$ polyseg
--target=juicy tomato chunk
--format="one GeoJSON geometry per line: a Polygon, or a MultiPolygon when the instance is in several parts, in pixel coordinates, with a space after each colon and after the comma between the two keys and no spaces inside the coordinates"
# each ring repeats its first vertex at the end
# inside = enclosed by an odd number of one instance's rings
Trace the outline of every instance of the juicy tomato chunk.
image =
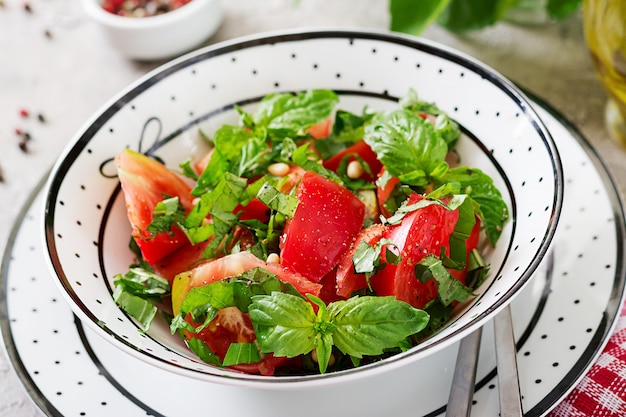
{"type": "Polygon", "coordinates": [[[205,262],[190,270],[179,274],[175,277],[172,286],[172,308],[175,315],[180,312],[180,307],[185,297],[191,288],[202,286],[241,274],[246,271],[258,267],[263,268],[276,275],[280,281],[292,284],[296,290],[303,294],[310,294],[318,296],[321,289],[321,285],[314,283],[276,263],[266,263],[250,253],[244,251],[237,253],[231,254],[205,262]]]}
{"type": "Polygon", "coordinates": [[[375,245],[384,235],[386,228],[380,224],[375,224],[362,230],[356,238],[350,250],[345,253],[337,268],[336,275],[336,294],[341,297],[348,298],[354,292],[365,288],[367,285],[365,274],[356,273],[354,269],[353,257],[359,244],[364,241],[370,245],[375,245]]]}
{"type": "Polygon", "coordinates": [[[281,262],[284,266],[306,277],[314,282],[318,282],[336,266],[345,252],[349,249],[351,244],[363,225],[365,210],[364,204],[353,194],[344,187],[313,172],[306,172],[296,192],[299,203],[293,217],[288,220],[280,240],[281,262]]]}
{"type": "Polygon", "coordinates": [[[152,265],[155,272],[164,278],[165,278],[172,284],[175,276],[180,273],[192,269],[203,260],[202,255],[209,242],[208,241],[193,245],[188,242],[166,256],[160,259],[152,265]]]}
{"type": "Polygon", "coordinates": [[[365,141],[362,140],[340,152],[323,162],[324,167],[336,172],[340,164],[344,157],[348,157],[348,162],[355,160],[355,155],[357,156],[367,163],[371,172],[371,175],[366,172],[363,173],[363,178],[370,181],[374,181],[383,167],[382,163],[378,159],[376,154],[365,141]]]}
{"type": "Polygon", "coordinates": [[[190,185],[175,173],[166,168],[162,163],[140,153],[127,149],[116,156],[115,163],[117,167],[118,175],[125,198],[128,218],[133,229],[132,236],[137,243],[144,259],[148,263],[153,264],[185,244],[188,240],[182,231],[176,227],[172,228],[171,233],[163,232],[153,236],[147,231],[147,227],[152,221],[155,205],[167,196],[179,198],[181,204],[187,211],[193,207],[193,199],[190,185]]]}
{"type": "MultiPolygon", "coordinates": [[[[428,254],[439,256],[442,245],[449,256],[449,239],[458,219],[458,211],[450,211],[438,204],[431,204],[406,215],[400,224],[388,228],[385,234],[385,238],[390,239],[400,253],[401,259],[397,265],[390,263],[370,278],[370,283],[375,292],[379,295],[393,295],[398,299],[406,302],[417,308],[422,308],[437,296],[437,285],[434,278],[422,284],[414,275],[414,266],[428,254]]],[[[410,204],[420,201],[423,196],[414,194],[409,197],[410,204]]],[[[381,254],[384,260],[385,251],[381,254]]]]}
{"type": "Polygon", "coordinates": [[[255,197],[245,206],[239,205],[232,211],[235,213],[240,213],[239,220],[258,220],[265,223],[269,220],[269,216],[270,210],[267,206],[255,197]]]}
{"type": "MultiPolygon", "coordinates": [[[[390,217],[391,215],[385,204],[390,197],[393,192],[395,187],[401,181],[396,177],[391,177],[387,182],[384,187],[377,187],[376,193],[379,207],[381,214],[386,217],[390,217]]],[[[384,168],[380,171],[379,176],[383,174],[384,168]]]]}
{"type": "Polygon", "coordinates": [[[316,139],[320,139],[328,137],[330,135],[332,124],[332,118],[329,117],[323,121],[310,127],[307,132],[316,139]]]}

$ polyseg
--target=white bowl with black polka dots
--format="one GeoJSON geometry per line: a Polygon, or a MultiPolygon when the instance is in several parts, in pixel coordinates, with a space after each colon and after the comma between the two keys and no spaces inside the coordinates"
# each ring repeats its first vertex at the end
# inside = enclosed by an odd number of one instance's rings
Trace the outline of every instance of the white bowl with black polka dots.
{"type": "Polygon", "coordinates": [[[226,42],[193,52],[158,68],[117,95],[85,124],[57,162],[48,180],[44,216],[44,245],[50,268],[63,295],[79,318],[111,343],[138,359],[172,372],[209,381],[283,389],[341,382],[395,369],[410,361],[417,361],[451,344],[494,317],[529,281],[547,250],[556,230],[563,197],[562,169],[555,144],[526,97],[510,82],[480,62],[455,51],[418,38],[380,32],[329,30],[273,33],[226,42]],[[459,123],[464,133],[457,148],[464,164],[480,168],[493,177],[510,209],[511,217],[496,248],[486,255],[492,272],[473,300],[458,307],[444,329],[411,350],[377,363],[352,370],[313,376],[267,377],[243,374],[205,364],[192,354],[177,337],[170,334],[166,322],[157,321],[147,334],[140,332],[137,324],[115,305],[111,297],[113,275],[125,272],[133,257],[127,246],[130,229],[112,158],[126,147],[157,155],[171,168],[202,150],[199,128],[209,134],[226,121],[236,121],[235,104],[251,110],[267,93],[306,90],[315,88],[333,89],[340,95],[340,107],[360,113],[365,105],[378,110],[395,107],[398,99],[414,88],[422,99],[435,103],[459,123]]]}

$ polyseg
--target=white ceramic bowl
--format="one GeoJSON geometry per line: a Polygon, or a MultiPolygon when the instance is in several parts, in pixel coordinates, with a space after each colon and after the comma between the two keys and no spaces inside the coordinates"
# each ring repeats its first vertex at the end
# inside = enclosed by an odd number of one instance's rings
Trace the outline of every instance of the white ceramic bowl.
{"type": "Polygon", "coordinates": [[[250,386],[288,388],[352,381],[385,371],[392,371],[448,346],[483,324],[504,307],[528,283],[547,250],[556,229],[563,197],[562,171],[558,154],[550,135],[524,95],[514,85],[488,67],[467,56],[431,42],[399,34],[353,31],[301,31],[275,33],[230,41],[190,53],[153,71],[117,95],[86,123],[56,163],[47,186],[44,239],[50,267],[61,290],[80,319],[119,348],[138,359],[182,375],[209,381],[250,386]],[[268,92],[297,91],[317,88],[333,89],[340,95],[340,107],[359,113],[366,104],[377,110],[394,108],[411,87],[425,100],[435,103],[459,123],[464,133],[457,148],[464,164],[480,168],[493,177],[510,209],[511,217],[496,248],[486,255],[492,271],[474,300],[458,306],[442,330],[409,351],[357,369],[314,376],[268,377],[242,374],[201,363],[176,337],[170,335],[165,321],[154,323],[148,334],[139,333],[137,324],[117,307],[111,298],[113,275],[126,272],[133,256],[127,248],[130,232],[124,203],[112,158],[126,147],[157,155],[172,169],[202,148],[198,127],[210,134],[225,121],[236,123],[235,104],[251,110],[268,92]]]}
{"type": "Polygon", "coordinates": [[[129,17],[119,16],[106,11],[101,6],[101,0],[81,0],[87,14],[97,22],[112,45],[124,55],[130,58],[140,60],[155,60],[169,58],[179,55],[197,47],[211,36],[218,28],[222,20],[222,8],[219,0],[193,0],[179,8],[163,14],[147,17],[129,17]]]}

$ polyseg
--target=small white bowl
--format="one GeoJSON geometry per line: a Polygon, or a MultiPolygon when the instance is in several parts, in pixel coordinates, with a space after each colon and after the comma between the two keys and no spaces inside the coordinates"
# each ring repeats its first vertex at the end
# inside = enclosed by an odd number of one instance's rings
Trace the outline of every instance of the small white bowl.
{"type": "Polygon", "coordinates": [[[101,0],[81,0],[87,14],[97,22],[112,45],[127,57],[139,60],[156,60],[170,58],[188,51],[199,46],[215,32],[222,21],[223,11],[219,0],[193,0],[179,8],[160,15],[145,17],[126,17],[113,14],[103,9],[101,5],[101,0]]]}

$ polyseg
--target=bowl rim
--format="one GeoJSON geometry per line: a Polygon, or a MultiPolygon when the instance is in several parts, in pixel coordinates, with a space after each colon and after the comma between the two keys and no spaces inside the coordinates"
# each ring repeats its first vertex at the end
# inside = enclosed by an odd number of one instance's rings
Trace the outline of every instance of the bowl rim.
{"type": "Polygon", "coordinates": [[[543,235],[539,248],[533,259],[519,275],[518,280],[491,305],[467,325],[454,328],[447,337],[429,344],[426,349],[433,352],[457,341],[484,324],[512,301],[514,297],[530,280],[548,250],[556,231],[561,212],[564,190],[563,169],[558,150],[551,135],[526,95],[514,84],[494,69],[477,59],[455,49],[424,38],[386,31],[354,29],[323,29],[291,29],[265,32],[236,38],[198,49],[166,63],[149,72],[122,90],[96,111],[78,131],[61,154],[54,165],[46,185],[46,193],[43,213],[44,221],[43,237],[47,264],[64,296],[72,306],[102,336],[117,341],[116,345],[139,359],[184,375],[199,379],[241,384],[254,387],[312,386],[350,380],[356,375],[388,371],[400,366],[406,361],[418,360],[429,356],[418,345],[410,350],[362,367],[319,375],[268,377],[234,373],[223,375],[185,368],[169,362],[147,352],[141,351],[120,337],[98,325],[97,320],[68,287],[55,248],[53,222],[57,192],[72,161],[68,161],[68,157],[82,153],[99,126],[116,112],[116,103],[131,100],[149,86],[194,63],[238,49],[254,46],[315,38],[372,39],[410,47],[450,60],[472,70],[497,86],[516,102],[522,115],[531,121],[535,131],[539,133],[551,159],[555,194],[548,228],[543,235]]]}
{"type": "Polygon", "coordinates": [[[121,29],[136,30],[159,27],[171,24],[178,22],[182,22],[194,17],[204,7],[209,4],[218,2],[218,0],[192,0],[185,4],[175,9],[165,13],[153,16],[141,17],[131,17],[121,16],[108,12],[101,7],[102,0],[81,0],[84,8],[87,14],[99,22],[105,25],[121,29]]]}

